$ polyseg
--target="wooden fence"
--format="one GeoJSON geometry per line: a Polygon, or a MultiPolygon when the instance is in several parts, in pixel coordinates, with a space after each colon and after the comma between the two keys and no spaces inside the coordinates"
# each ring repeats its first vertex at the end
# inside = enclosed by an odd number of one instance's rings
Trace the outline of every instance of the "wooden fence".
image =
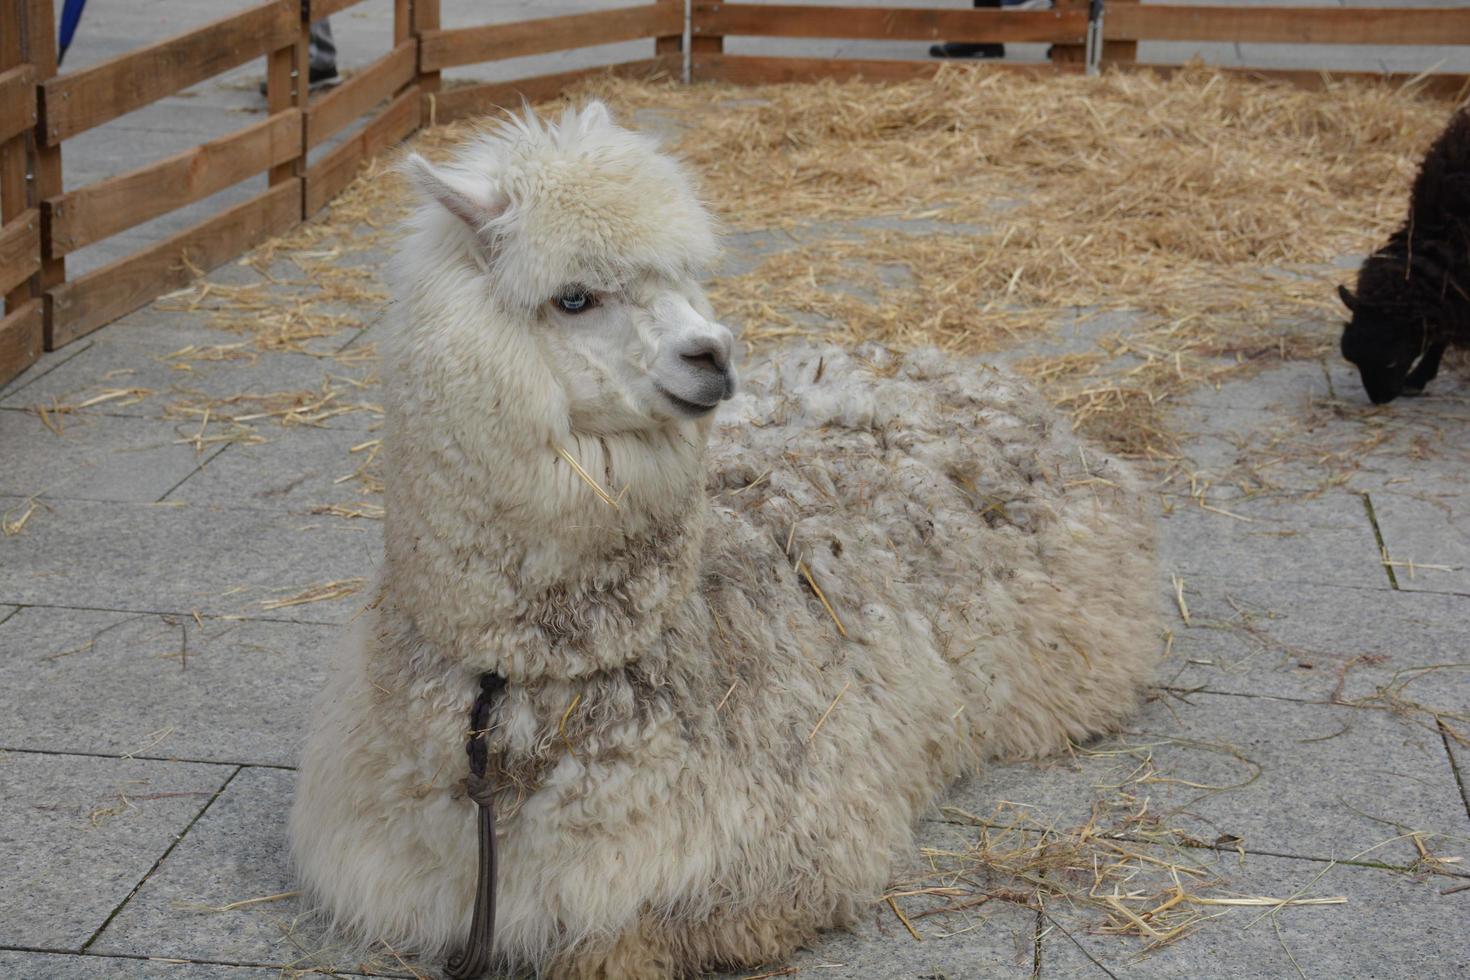
{"type": "MultiPolygon", "coordinates": [[[[1051,45],[1050,62],[1020,70],[1081,72],[1089,18],[1087,0],[1056,0],[1053,10],[930,9],[725,3],[712,0],[664,0],[560,17],[442,30],[439,0],[394,0],[392,48],[335,89],[313,96],[306,85],[309,24],[362,0],[273,0],[79,71],[57,74],[53,0],[0,0],[0,293],[5,294],[5,316],[0,322],[0,383],[32,363],[43,349],[55,349],[188,282],[194,270],[218,265],[311,216],[351,181],[361,164],[425,124],[485,113],[498,106],[554,96],[581,78],[600,72],[746,83],[857,76],[885,80],[920,76],[938,69],[935,61],[779,57],[728,53],[725,41],[736,37],[932,41],[1039,42],[1051,45]],[[256,59],[264,61],[268,113],[261,121],[137,169],[71,190],[62,187],[61,160],[65,140],[256,59]],[[66,276],[67,255],[265,173],[268,189],[174,235],[78,277],[66,276]],[[646,37],[654,39],[652,56],[612,66],[458,87],[441,86],[443,69],[646,37]],[[310,152],[366,117],[365,124],[311,163],[310,152]]],[[[1102,64],[1130,66],[1140,40],[1230,41],[1284,44],[1470,44],[1470,9],[1376,9],[1162,6],[1110,0],[1103,21],[1102,64]]],[[[1436,75],[1429,87],[1452,94],[1464,87],[1464,75],[1436,75]]],[[[1309,85],[1321,83],[1321,72],[1261,72],[1309,85]]]]}

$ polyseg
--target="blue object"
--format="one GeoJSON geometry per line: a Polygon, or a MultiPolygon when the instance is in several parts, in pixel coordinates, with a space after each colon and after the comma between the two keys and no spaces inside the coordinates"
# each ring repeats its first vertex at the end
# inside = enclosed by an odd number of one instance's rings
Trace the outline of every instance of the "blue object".
{"type": "Polygon", "coordinates": [[[59,65],[72,41],[82,13],[86,0],[65,0],[60,21],[57,60],[59,65]]]}

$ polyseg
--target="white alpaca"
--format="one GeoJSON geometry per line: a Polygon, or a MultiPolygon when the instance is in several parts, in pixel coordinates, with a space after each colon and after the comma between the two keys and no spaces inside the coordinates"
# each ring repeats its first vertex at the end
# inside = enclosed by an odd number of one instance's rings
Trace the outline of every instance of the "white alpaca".
{"type": "Polygon", "coordinates": [[[1152,533],[1130,478],[1115,462],[1084,451],[1033,392],[1016,382],[941,355],[789,350],[744,383],[711,441],[713,406],[731,395],[730,334],[717,323],[696,281],[716,250],[707,216],[677,164],[593,105],[552,125],[527,117],[466,148],[450,170],[411,157],[406,168],[426,200],[399,258],[397,326],[387,353],[387,550],[376,598],[337,659],[313,721],[291,823],[292,851],[308,893],[347,930],[435,957],[468,935],[475,882],[476,809],[464,793],[467,716],[483,671],[506,678],[487,737],[501,825],[497,957],[553,977],[660,978],[781,958],[820,929],[844,925],[882,890],[895,858],[910,853],[914,821],[952,779],[992,757],[1037,756],[1110,728],[1132,708],[1156,650],[1152,533]]]}

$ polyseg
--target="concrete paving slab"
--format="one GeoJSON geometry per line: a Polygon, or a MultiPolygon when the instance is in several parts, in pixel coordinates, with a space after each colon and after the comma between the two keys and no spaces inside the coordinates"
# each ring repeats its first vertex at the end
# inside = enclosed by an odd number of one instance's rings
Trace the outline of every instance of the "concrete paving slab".
{"type": "MultiPolygon", "coordinates": [[[[144,955],[257,963],[304,969],[361,968],[364,954],[328,936],[303,913],[293,893],[295,886],[287,865],[285,843],[294,774],[283,770],[245,768],[107,927],[90,949],[101,954],[144,955]],[[219,911],[234,902],[273,896],[279,898],[219,911]]],[[[375,972],[400,973],[368,953],[366,964],[375,972]]]]}
{"type": "Polygon", "coordinates": [[[139,614],[31,607],[0,623],[0,746],[16,749],[112,754],[265,765],[294,765],[312,698],[324,683],[327,659],[343,633],[341,627],[139,614]]]}
{"type": "Polygon", "coordinates": [[[1343,898],[1342,904],[1297,905],[1263,916],[1270,909],[1221,906],[1200,908],[1204,913],[1221,913],[1179,943],[1148,953],[1142,940],[1096,932],[1102,916],[1057,904],[1048,909],[1051,925],[1043,934],[1041,975],[1048,978],[1113,977],[1141,978],[1258,977],[1459,978],[1470,972],[1470,947],[1461,940],[1470,917],[1470,891],[1442,894],[1464,881],[1435,876],[1419,877],[1377,869],[1250,855],[1242,861],[1235,854],[1192,851],[1184,857],[1224,883],[1201,894],[1208,898],[1343,898]]]}
{"type": "MultiPolygon", "coordinates": [[[[5,888],[0,890],[0,945],[80,950],[234,772],[233,767],[67,755],[8,752],[0,756],[0,837],[7,842],[5,888]]],[[[99,688],[93,697],[106,697],[99,688]]]]}
{"type": "MultiPolygon", "coordinates": [[[[951,899],[927,895],[909,895],[894,899],[923,940],[915,940],[886,903],[880,902],[867,911],[853,931],[827,934],[787,962],[729,975],[727,979],[793,967],[800,973],[846,980],[867,980],[878,977],[895,980],[926,980],[937,977],[1032,977],[1035,964],[1037,917],[1033,911],[1001,902],[988,902],[962,913],[932,914],[951,899]]],[[[893,891],[910,891],[939,884],[928,860],[920,856],[926,849],[944,852],[963,852],[974,835],[972,829],[939,822],[923,822],[918,831],[914,859],[895,870],[893,891]]]]}
{"type": "Polygon", "coordinates": [[[1399,588],[1403,590],[1444,592],[1470,596],[1470,492],[1462,482],[1453,492],[1432,493],[1426,488],[1408,485],[1399,490],[1374,493],[1370,496],[1374,514],[1399,588]]]}
{"type": "Polygon", "coordinates": [[[43,352],[36,362],[8,381],[0,385],[0,401],[17,392],[66,361],[80,353],[91,344],[92,340],[80,340],[59,350],[43,352]]]}
{"type": "Polygon", "coordinates": [[[1308,584],[1334,584],[1361,588],[1390,587],[1377,542],[1362,497],[1347,492],[1333,492],[1314,497],[1228,500],[1211,510],[1190,501],[1177,501],[1161,520],[1160,562],[1163,572],[1184,578],[1205,577],[1219,580],[1308,584]]]}
{"type": "Polygon", "coordinates": [[[0,951],[0,975],[28,980],[156,980],[279,980],[283,971],[275,968],[226,966],[143,958],[8,951],[0,951]]]}
{"type": "MultiPolygon", "coordinates": [[[[137,343],[99,343],[1,402],[2,408],[28,408],[39,405],[50,411],[72,411],[132,417],[204,422],[203,411],[209,406],[213,420],[277,410],[290,405],[313,406],[327,393],[338,393],[326,407],[376,405],[376,399],[362,387],[372,376],[359,365],[346,365],[328,358],[288,352],[259,352],[236,335],[215,351],[175,353],[189,346],[204,347],[185,334],[173,338],[167,351],[137,343]]],[[[374,426],[382,416],[372,408],[362,408],[323,419],[322,425],[361,430],[374,426]]],[[[227,422],[215,421],[204,436],[228,435],[227,422]]],[[[252,427],[277,425],[277,417],[251,419],[252,427]]]]}
{"type": "Polygon", "coordinates": [[[220,449],[210,445],[203,454],[187,443],[177,423],[106,416],[59,417],[52,422],[61,431],[46,426],[39,415],[28,412],[0,411],[0,445],[5,445],[5,466],[0,469],[0,493],[24,496],[44,493],[47,497],[144,502],[158,501],[220,449]]]}
{"type": "MultiPolygon", "coordinates": [[[[18,535],[0,537],[0,602],[22,605],[52,605],[137,612],[248,616],[302,622],[345,623],[367,602],[366,582],[376,571],[382,540],[376,522],[297,516],[243,509],[64,501],[43,502],[18,535]],[[327,591],[341,598],[302,602],[330,583],[340,583],[327,591]]],[[[0,512],[12,513],[28,506],[25,500],[0,496],[0,512]]]]}
{"type": "MultiPolygon", "coordinates": [[[[1445,467],[1470,473],[1470,448],[1460,436],[1470,421],[1470,398],[1463,395],[1454,379],[1421,398],[1403,399],[1384,407],[1370,406],[1362,395],[1355,370],[1337,361],[1292,364],[1249,379],[1190,394],[1170,416],[1170,424],[1183,435],[1178,471],[1192,479],[1194,490],[1205,486],[1209,497],[1224,499],[1258,493],[1314,492],[1332,488],[1365,491],[1397,488],[1435,478],[1445,467]]],[[[1182,476],[1171,483],[1182,489],[1187,482],[1182,476]]]]}
{"type": "Polygon", "coordinates": [[[1436,711],[1470,713],[1470,611],[1470,602],[1461,597],[1391,590],[1365,590],[1299,585],[1285,593],[1277,586],[1195,578],[1186,587],[1185,598],[1192,620],[1187,626],[1174,615],[1172,656],[1157,674],[1157,682],[1168,687],[1323,701],[1359,702],[1387,707],[1393,698],[1420,701],[1436,711]]]}
{"type": "Polygon", "coordinates": [[[1183,421],[1194,419],[1212,419],[1223,413],[1243,413],[1254,416],[1266,416],[1298,413],[1314,401],[1333,397],[1335,393],[1329,382],[1326,361],[1304,360],[1291,362],[1265,370],[1253,376],[1214,386],[1202,386],[1182,396],[1178,401],[1183,421]]]}
{"type": "Polygon", "coordinates": [[[970,815],[988,820],[1000,799],[1024,806],[1039,823],[1081,828],[1093,814],[1094,802],[1103,807],[1097,827],[1150,838],[1212,843],[1223,837],[1240,839],[1248,851],[1322,859],[1346,859],[1367,852],[1367,858],[1408,867],[1420,857],[1403,835],[1421,831],[1433,852],[1461,856],[1470,827],[1442,739],[1428,716],[1397,718],[1385,711],[1273,699],[1196,693],[1186,698],[1162,696],[1149,703],[1123,735],[1079,750],[1076,760],[995,768],[956,785],[947,802],[970,815]]]}
{"type": "Polygon", "coordinates": [[[278,509],[297,514],[322,513],[326,507],[342,508],[338,514],[358,513],[382,517],[381,470],[374,455],[378,448],[377,434],[350,430],[297,428],[271,430],[267,443],[232,445],[176,488],[168,499],[193,503],[278,509]]]}

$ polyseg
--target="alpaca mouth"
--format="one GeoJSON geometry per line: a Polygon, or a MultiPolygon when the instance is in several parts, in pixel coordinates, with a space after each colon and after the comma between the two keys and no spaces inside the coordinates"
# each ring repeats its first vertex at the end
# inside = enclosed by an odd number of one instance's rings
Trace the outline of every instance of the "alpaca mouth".
{"type": "Polygon", "coordinates": [[[709,413],[717,407],[720,399],[716,399],[713,403],[706,404],[690,401],[675,395],[660,385],[655,385],[655,389],[668,401],[681,412],[691,417],[698,417],[709,413]]]}

